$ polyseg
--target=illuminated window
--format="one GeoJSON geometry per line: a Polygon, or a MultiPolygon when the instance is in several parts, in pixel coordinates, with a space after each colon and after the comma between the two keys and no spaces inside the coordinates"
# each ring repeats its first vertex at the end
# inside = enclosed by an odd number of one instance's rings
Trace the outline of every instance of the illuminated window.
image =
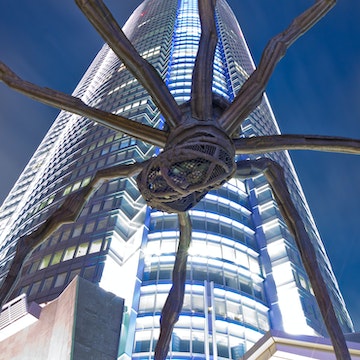
{"type": "Polygon", "coordinates": [[[75,191],[79,189],[81,185],[81,181],[79,181],[75,183],[72,188],[72,191],[75,191]]]}
{"type": "Polygon", "coordinates": [[[89,244],[87,243],[83,243],[79,245],[77,250],[76,253],[75,257],[80,257],[86,255],[88,247],[89,244]]]}
{"type": "Polygon", "coordinates": [[[152,312],[154,307],[155,299],[154,295],[142,295],[140,299],[139,310],[139,312],[152,312]]]}
{"type": "Polygon", "coordinates": [[[69,260],[73,258],[75,252],[75,248],[77,247],[73,246],[68,248],[67,248],[64,253],[63,260],[64,261],[65,261],[69,260]]]}
{"type": "Polygon", "coordinates": [[[64,196],[69,194],[71,191],[72,186],[71,185],[67,187],[66,187],[63,193],[64,196]]]}
{"type": "Polygon", "coordinates": [[[307,282],[303,276],[299,274],[298,276],[299,278],[300,285],[305,289],[307,289],[307,282]]]}
{"type": "Polygon", "coordinates": [[[249,324],[256,326],[258,325],[257,322],[257,318],[255,309],[245,306],[243,306],[243,311],[244,321],[249,324]]]}
{"type": "Polygon", "coordinates": [[[60,250],[56,252],[53,257],[51,261],[51,265],[53,265],[57,264],[61,261],[62,253],[63,255],[63,250],[60,250]]]}
{"type": "Polygon", "coordinates": [[[39,268],[39,270],[46,268],[49,264],[52,254],[48,254],[50,255],[46,255],[41,261],[39,268]]]}
{"type": "Polygon", "coordinates": [[[90,248],[89,253],[91,253],[100,252],[101,250],[102,243],[102,239],[98,239],[100,240],[96,240],[92,242],[90,248]]]}

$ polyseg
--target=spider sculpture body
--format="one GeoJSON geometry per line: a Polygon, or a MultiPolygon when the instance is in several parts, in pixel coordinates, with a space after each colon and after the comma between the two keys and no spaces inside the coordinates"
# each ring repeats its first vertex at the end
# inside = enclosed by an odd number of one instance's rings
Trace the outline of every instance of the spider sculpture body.
{"type": "Polygon", "coordinates": [[[164,149],[159,155],[144,162],[131,165],[120,165],[98,171],[88,186],[68,196],[52,215],[30,235],[25,235],[18,240],[17,247],[11,267],[1,289],[0,298],[1,302],[7,301],[17,283],[22,266],[33,250],[62,224],[75,221],[87,200],[105,180],[137,175],[137,183],[140,191],[149,206],[168,212],[178,213],[180,228],[180,241],[173,272],[173,284],[162,312],[160,337],[155,350],[155,360],[166,359],[173,328],[181,310],[184,296],[187,252],[191,237],[191,222],[187,211],[197,204],[210,190],[217,188],[232,177],[247,178],[263,173],[268,180],[289,229],[293,234],[334,347],[338,360],[350,360],[349,352],[318,265],[314,248],[300,216],[292,202],[281,166],[266,157],[257,160],[235,161],[237,154],[259,154],[287,149],[305,149],[359,154],[360,150],[360,141],[333,137],[293,135],[277,135],[252,138],[237,138],[237,132],[240,125],[261,101],[267,83],[277,63],[284,55],[288,47],[327,13],[335,4],[335,0],[318,0],[283,32],[271,40],[265,49],[258,67],[244,84],[231,104],[215,96],[212,92],[212,71],[217,38],[214,16],[216,0],[198,0],[202,33],[193,72],[191,97],[189,102],[179,107],[156,70],[137,53],[101,0],[76,0],[79,7],[116,54],[147,91],[166,120],[169,131],[161,130],[88,106],[79,99],[53,90],[44,89],[21,79],[4,64],[0,63],[0,79],[9,86],[37,100],[94,120],[104,125],[164,149]]]}
{"type": "Polygon", "coordinates": [[[200,121],[190,118],[186,123],[178,127],[169,135],[169,139],[162,153],[148,163],[137,177],[137,181],[140,192],[146,201],[151,207],[168,212],[181,212],[191,209],[203,198],[209,190],[219,187],[232,177],[235,171],[235,148],[231,139],[216,125],[215,121],[200,121]]]}

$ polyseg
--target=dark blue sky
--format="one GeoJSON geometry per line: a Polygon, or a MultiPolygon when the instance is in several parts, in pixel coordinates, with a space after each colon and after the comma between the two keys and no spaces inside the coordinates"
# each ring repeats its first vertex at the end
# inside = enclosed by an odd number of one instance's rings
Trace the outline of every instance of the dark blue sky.
{"type": "MultiPolygon", "coordinates": [[[[318,24],[292,47],[278,66],[268,87],[267,93],[279,124],[283,133],[335,135],[360,138],[360,7],[360,0],[340,0],[337,6],[318,24]]],[[[0,58],[25,79],[44,86],[71,93],[102,44],[102,40],[92,28],[72,0],[59,1],[55,0],[1,0],[0,5],[0,58]]],[[[357,278],[360,274],[360,238],[359,234],[360,198],[360,156],[326,154],[311,152],[292,152],[291,155],[338,280],[356,329],[360,330],[360,283],[357,278]]],[[[57,111],[16,94],[0,83],[0,203],[5,197],[56,116],[57,111]]],[[[229,0],[239,21],[256,63],[258,62],[262,51],[269,38],[284,29],[296,15],[314,2],[309,0],[229,0]]],[[[110,0],[106,2],[122,25],[132,11],[141,1],[110,0]]]]}

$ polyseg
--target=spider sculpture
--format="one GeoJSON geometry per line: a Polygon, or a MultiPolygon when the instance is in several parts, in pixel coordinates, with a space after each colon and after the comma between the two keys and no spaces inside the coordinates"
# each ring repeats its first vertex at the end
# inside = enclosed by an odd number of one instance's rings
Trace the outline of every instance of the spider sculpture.
{"type": "Polygon", "coordinates": [[[198,0],[202,32],[193,72],[191,98],[189,102],[181,106],[177,104],[156,70],[138,54],[101,0],[75,0],[78,6],[120,59],[148,92],[166,120],[169,131],[161,130],[88,106],[79,99],[53,90],[41,88],[21,79],[4,64],[0,63],[0,79],[12,88],[43,103],[95,120],[99,123],[164,149],[158,156],[132,165],[120,165],[98,171],[88,186],[68,196],[63,203],[36,231],[19,239],[13,262],[0,292],[0,302],[6,301],[17,283],[22,264],[41,243],[62,224],[75,221],[87,200],[103,182],[113,178],[136,176],[139,190],[149,206],[163,211],[178,213],[180,228],[180,240],[173,271],[173,284],[162,312],[160,336],[155,351],[155,360],[166,359],[173,328],[179,316],[184,298],[187,252],[191,238],[191,222],[187,211],[197,204],[211,189],[217,188],[232,177],[247,178],[263,173],[269,181],[281,212],[295,239],[335,350],[337,359],[350,360],[350,356],[324,281],[321,275],[313,246],[302,221],[291,199],[281,167],[273,161],[264,157],[256,160],[234,161],[236,154],[260,154],[287,149],[305,149],[359,154],[360,150],[360,141],[341,138],[294,135],[277,135],[252,138],[237,138],[237,131],[244,120],[260,103],[266,85],[276,65],[285,54],[288,47],[325,15],[335,4],[335,0],[316,0],[313,6],[296,18],[286,30],[272,39],[266,47],[258,67],[244,84],[233,102],[229,104],[212,93],[212,71],[217,38],[214,16],[216,0],[198,0]]]}

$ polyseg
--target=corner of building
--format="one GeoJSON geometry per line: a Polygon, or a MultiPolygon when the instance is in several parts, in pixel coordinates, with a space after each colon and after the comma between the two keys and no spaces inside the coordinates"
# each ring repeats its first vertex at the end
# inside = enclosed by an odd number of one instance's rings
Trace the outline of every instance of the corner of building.
{"type": "Polygon", "coordinates": [[[95,359],[112,360],[117,358],[120,334],[120,324],[122,320],[123,310],[123,303],[122,299],[77,276],[57,298],[49,303],[38,305],[33,303],[28,305],[24,296],[19,297],[15,302],[11,302],[3,307],[2,318],[0,325],[0,352],[4,359],[21,360],[33,359],[42,360],[50,359],[55,360],[86,360],[95,359]],[[21,312],[18,311],[21,304],[21,312]]]}

